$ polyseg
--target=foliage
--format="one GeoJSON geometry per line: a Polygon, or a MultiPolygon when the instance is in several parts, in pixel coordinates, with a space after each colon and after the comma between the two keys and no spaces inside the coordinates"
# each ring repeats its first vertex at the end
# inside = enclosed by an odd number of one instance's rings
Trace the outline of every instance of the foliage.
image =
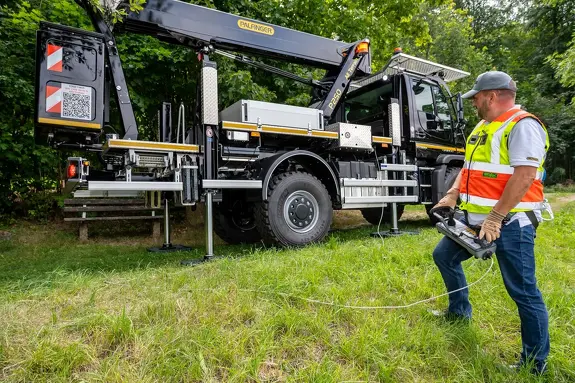
{"type": "Polygon", "coordinates": [[[567,178],[575,178],[575,105],[571,101],[575,95],[575,85],[570,81],[573,65],[571,46],[575,27],[575,3],[571,0],[548,0],[488,2],[477,0],[457,0],[458,7],[466,10],[473,19],[471,24],[477,38],[475,42],[476,47],[485,51],[492,58],[492,69],[507,71],[515,79],[518,85],[517,102],[542,119],[546,126],[550,135],[551,146],[546,161],[546,168],[550,171],[557,166],[565,169],[567,178]]]}
{"type": "Polygon", "coordinates": [[[103,16],[106,21],[110,24],[115,24],[127,15],[128,11],[133,11],[137,12],[143,9],[143,5],[145,4],[145,0],[129,0],[127,8],[123,6],[120,8],[116,9],[115,6],[119,1],[117,0],[104,0],[103,2],[100,0],[90,0],[91,5],[99,10],[103,16]]]}
{"type": "Polygon", "coordinates": [[[545,184],[554,184],[561,183],[565,181],[566,173],[564,168],[559,167],[555,167],[549,176],[548,180],[546,180],[545,184]]]}
{"type": "Polygon", "coordinates": [[[15,214],[22,217],[26,217],[38,221],[45,222],[56,218],[60,212],[60,207],[54,191],[38,191],[40,192],[29,193],[25,195],[26,199],[21,201],[15,205],[15,214]]]}
{"type": "Polygon", "coordinates": [[[41,189],[57,182],[60,154],[46,148],[35,145],[32,122],[34,113],[35,33],[39,22],[49,15],[54,19],[67,20],[80,19],[82,16],[76,6],[63,2],[59,5],[45,1],[41,12],[38,8],[39,2],[18,2],[12,7],[0,6],[0,89],[0,98],[2,105],[0,109],[0,189],[2,194],[0,198],[0,214],[9,211],[17,194],[25,194],[32,190],[41,189]],[[45,180],[50,180],[47,186],[45,180]]]}
{"type": "MultiPolygon", "coordinates": [[[[555,68],[557,72],[558,77],[562,85],[566,87],[575,87],[575,35],[574,33],[573,38],[569,44],[569,48],[562,54],[553,54],[549,59],[555,68]]],[[[575,99],[571,101],[575,104],[575,99]]]]}
{"type": "Polygon", "coordinates": [[[571,180],[566,180],[568,181],[572,181],[569,183],[567,182],[563,184],[555,184],[548,187],[546,185],[545,189],[545,193],[575,193],[575,183],[571,180]]]}
{"type": "MultiPolygon", "coordinates": [[[[476,39],[471,24],[471,19],[465,10],[457,9],[452,3],[435,7],[428,5],[421,8],[420,14],[416,17],[423,19],[429,28],[430,40],[419,48],[414,50],[411,54],[469,72],[471,75],[450,85],[451,93],[465,92],[471,88],[475,81],[475,74],[481,73],[489,69],[491,59],[487,52],[475,46],[476,39]]],[[[465,116],[469,123],[469,127],[473,127],[478,122],[473,108],[465,107],[465,116]]]]}
{"type": "MultiPolygon", "coordinates": [[[[401,46],[406,53],[419,56],[470,72],[471,76],[449,85],[454,93],[469,90],[478,74],[490,69],[506,70],[519,84],[518,102],[542,118],[548,127],[552,143],[547,160],[548,169],[563,167],[567,178],[575,178],[575,107],[572,101],[575,96],[575,34],[575,3],[571,0],[533,0],[489,2],[477,0],[429,0],[376,2],[363,0],[258,0],[193,0],[196,4],[329,38],[352,42],[368,37],[371,41],[373,70],[377,71],[387,62],[395,47],[401,46]]],[[[35,32],[41,19],[81,28],[92,29],[84,11],[72,0],[9,0],[0,7],[0,133],[0,215],[10,212],[16,196],[56,186],[68,153],[59,153],[36,144],[33,136],[35,32]]],[[[182,102],[185,106],[188,127],[192,123],[199,64],[194,51],[185,47],[168,44],[148,36],[121,33],[121,28],[116,28],[116,36],[134,109],[141,139],[155,139],[157,134],[157,114],[162,102],[169,101],[176,109],[182,102]]],[[[220,109],[226,107],[241,98],[246,98],[308,106],[312,90],[304,85],[216,56],[211,56],[218,64],[220,109]]],[[[325,74],[322,70],[255,57],[260,61],[274,65],[305,78],[321,79],[325,74]]],[[[101,9],[112,23],[118,22],[128,10],[122,7],[118,10],[101,9]]],[[[470,126],[477,120],[473,110],[468,103],[465,114],[470,126]]],[[[130,0],[129,5],[134,12],[140,10],[144,0],[130,0]]],[[[112,130],[121,131],[117,113],[111,124],[112,130]]],[[[99,1],[89,0],[98,7],[99,1]]]]}

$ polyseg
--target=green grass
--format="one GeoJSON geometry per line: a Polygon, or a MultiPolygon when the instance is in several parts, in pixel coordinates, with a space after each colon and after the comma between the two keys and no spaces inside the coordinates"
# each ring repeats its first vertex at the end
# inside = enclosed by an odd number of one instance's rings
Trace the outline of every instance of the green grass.
{"type": "Polygon", "coordinates": [[[566,184],[558,184],[550,186],[546,186],[545,189],[545,193],[575,193],[575,184],[573,183],[568,185],[566,184]]]}
{"type": "MultiPolygon", "coordinates": [[[[233,246],[216,247],[217,253],[225,258],[193,268],[179,266],[180,259],[203,256],[202,246],[190,253],[148,254],[149,239],[136,236],[112,239],[97,237],[86,244],[79,244],[68,226],[38,226],[21,224],[10,228],[13,240],[0,242],[0,380],[8,382],[35,381],[155,382],[284,381],[318,382],[365,381],[398,382],[575,382],[575,363],[572,357],[575,350],[575,203],[567,201],[568,194],[549,198],[560,206],[555,221],[541,225],[536,242],[538,281],[549,309],[552,347],[549,376],[537,379],[524,372],[518,374],[508,371],[504,365],[516,361],[520,345],[520,330],[516,307],[506,293],[496,264],[488,277],[470,290],[475,316],[471,326],[446,323],[431,316],[426,310],[445,308],[447,297],[403,310],[360,311],[317,305],[296,298],[272,294],[276,292],[350,305],[400,305],[443,293],[444,285],[430,255],[441,235],[427,224],[419,207],[410,207],[400,225],[406,229],[419,229],[420,235],[388,239],[370,238],[371,226],[332,232],[325,243],[298,250],[280,250],[233,246]]],[[[486,272],[490,262],[470,261],[464,264],[469,282],[476,280],[486,272]]],[[[189,240],[179,228],[174,242],[189,240]]]]}

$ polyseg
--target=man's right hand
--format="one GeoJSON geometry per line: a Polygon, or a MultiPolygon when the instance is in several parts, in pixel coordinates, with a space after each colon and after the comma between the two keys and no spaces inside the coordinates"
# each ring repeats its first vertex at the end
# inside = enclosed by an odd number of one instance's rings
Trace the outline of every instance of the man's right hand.
{"type": "Polygon", "coordinates": [[[455,208],[459,194],[459,189],[455,188],[451,188],[446,194],[433,208],[444,207],[446,207],[455,208]]]}

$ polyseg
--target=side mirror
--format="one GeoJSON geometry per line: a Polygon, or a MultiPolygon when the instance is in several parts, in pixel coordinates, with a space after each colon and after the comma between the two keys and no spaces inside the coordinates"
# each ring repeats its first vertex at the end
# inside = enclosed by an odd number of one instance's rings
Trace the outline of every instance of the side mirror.
{"type": "Polygon", "coordinates": [[[464,116],[463,101],[461,93],[459,92],[457,95],[457,117],[460,122],[464,121],[464,116]]]}
{"type": "Polygon", "coordinates": [[[425,89],[426,88],[421,85],[423,81],[423,80],[420,79],[413,85],[412,89],[415,95],[418,95],[422,93],[425,89]]]}

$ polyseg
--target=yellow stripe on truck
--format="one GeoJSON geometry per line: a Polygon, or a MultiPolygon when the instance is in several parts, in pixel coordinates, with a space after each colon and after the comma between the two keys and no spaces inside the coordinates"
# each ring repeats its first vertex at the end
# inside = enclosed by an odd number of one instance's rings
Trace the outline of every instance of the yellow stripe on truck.
{"type": "Polygon", "coordinates": [[[338,133],[336,132],[312,130],[310,131],[304,129],[283,127],[263,125],[260,128],[255,124],[233,122],[223,121],[222,124],[223,129],[234,130],[254,131],[266,133],[281,134],[300,136],[307,136],[324,138],[331,139],[338,139],[338,133]]]}
{"type": "Polygon", "coordinates": [[[227,121],[222,123],[223,128],[226,129],[230,129],[247,130],[252,131],[257,130],[257,125],[249,124],[246,123],[228,122],[227,121]]]}
{"type": "Polygon", "coordinates": [[[74,121],[64,120],[49,118],[38,118],[38,122],[40,123],[58,125],[73,127],[78,127],[92,129],[101,129],[101,125],[97,123],[93,123],[74,121]]]}
{"type": "Polygon", "coordinates": [[[448,146],[429,144],[416,144],[417,149],[418,148],[429,149],[437,149],[442,150],[459,152],[463,153],[466,151],[462,148],[452,147],[448,146]]]}
{"type": "Polygon", "coordinates": [[[160,150],[167,150],[185,152],[199,152],[199,146],[195,145],[168,143],[157,142],[113,139],[110,139],[106,144],[104,148],[107,149],[116,149],[120,148],[125,149],[137,149],[160,150]]]}
{"type": "Polygon", "coordinates": [[[392,143],[392,139],[390,137],[376,136],[372,136],[372,142],[379,143],[392,143]]]}

